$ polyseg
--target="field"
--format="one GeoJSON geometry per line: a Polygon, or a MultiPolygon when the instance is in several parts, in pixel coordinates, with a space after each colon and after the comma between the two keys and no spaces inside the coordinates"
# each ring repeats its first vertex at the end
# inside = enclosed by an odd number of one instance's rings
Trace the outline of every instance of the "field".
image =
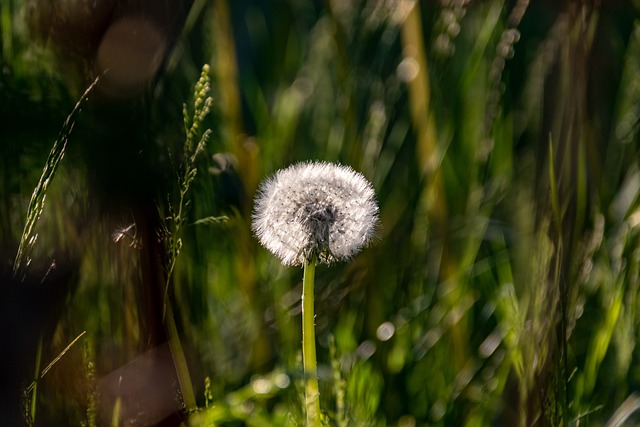
{"type": "Polygon", "coordinates": [[[254,426],[305,425],[306,355],[303,368],[301,299],[304,268],[286,265],[261,245],[251,226],[260,182],[282,169],[302,161],[323,161],[348,165],[368,179],[375,191],[380,218],[372,242],[348,260],[315,266],[315,335],[322,424],[335,426],[627,426],[640,424],[640,297],[640,6],[637,1],[409,0],[86,1],[4,0],[0,5],[0,409],[2,426],[254,426]]]}

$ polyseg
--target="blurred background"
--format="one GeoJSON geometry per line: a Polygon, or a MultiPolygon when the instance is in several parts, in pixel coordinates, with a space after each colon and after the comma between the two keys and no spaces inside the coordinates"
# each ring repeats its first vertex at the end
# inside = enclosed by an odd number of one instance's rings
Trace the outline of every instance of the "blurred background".
{"type": "Polygon", "coordinates": [[[372,181],[382,213],[377,242],[349,262],[316,269],[316,320],[322,409],[328,425],[459,426],[620,426],[640,423],[640,364],[639,237],[640,9],[639,1],[413,0],[279,0],[275,1],[173,0],[3,0],[0,4],[0,411],[4,425],[95,426],[303,425],[300,308],[302,268],[285,268],[250,235],[253,194],[262,178],[297,161],[315,159],[348,164],[372,181]],[[207,93],[193,93],[204,64],[209,64],[212,110],[198,123],[195,144],[206,128],[212,130],[205,147],[191,162],[185,129],[207,93]]]}

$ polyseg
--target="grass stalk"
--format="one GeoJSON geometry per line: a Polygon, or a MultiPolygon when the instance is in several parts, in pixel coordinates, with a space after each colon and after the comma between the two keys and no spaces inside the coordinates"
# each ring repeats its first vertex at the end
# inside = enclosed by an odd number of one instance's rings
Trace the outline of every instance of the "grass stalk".
{"type": "Polygon", "coordinates": [[[42,357],[43,341],[41,336],[39,340],[35,365],[34,380],[25,390],[26,394],[31,394],[30,401],[29,425],[34,425],[36,412],[38,383],[48,372],[67,352],[87,331],[83,331],[54,359],[40,372],[40,367],[42,363],[42,357]]]}
{"type": "Polygon", "coordinates": [[[194,389],[191,379],[189,370],[185,355],[182,346],[175,322],[170,302],[168,300],[165,305],[166,311],[166,316],[165,320],[167,329],[168,341],[182,393],[183,402],[187,411],[191,411],[195,410],[197,406],[194,389]]]}
{"type": "Polygon", "coordinates": [[[31,253],[37,239],[37,234],[34,229],[43,212],[47,191],[57,172],[59,165],[65,154],[68,139],[75,125],[75,120],[81,109],[82,105],[98,82],[101,76],[98,76],[86,90],[77,102],[71,112],[67,117],[57,138],[54,142],[47,159],[38,183],[34,189],[28,207],[25,225],[20,240],[17,252],[13,265],[13,275],[16,276],[21,269],[29,265],[31,253]]]}
{"type": "Polygon", "coordinates": [[[121,410],[121,402],[122,402],[120,397],[118,397],[114,403],[114,407],[112,412],[112,416],[111,427],[119,427],[120,414],[121,410]]]}
{"type": "Polygon", "coordinates": [[[320,426],[319,384],[318,383],[316,354],[315,333],[314,298],[314,282],[316,257],[314,256],[305,263],[303,279],[302,304],[302,330],[303,352],[303,364],[305,379],[305,397],[306,419],[306,426],[320,426]]]}
{"type": "Polygon", "coordinates": [[[171,236],[167,249],[168,261],[167,271],[163,296],[163,308],[162,317],[167,329],[168,341],[175,366],[185,407],[189,411],[195,410],[197,406],[195,395],[186,358],[182,346],[169,298],[169,286],[173,278],[174,268],[182,247],[181,231],[186,219],[186,209],[190,187],[197,173],[196,159],[204,151],[206,143],[211,134],[211,129],[204,130],[198,141],[199,129],[204,119],[210,111],[213,101],[209,95],[210,91],[209,65],[205,64],[194,90],[194,105],[191,117],[187,105],[183,103],[183,116],[185,136],[186,137],[183,152],[183,168],[178,177],[179,197],[175,208],[169,201],[170,218],[172,219],[171,236]]]}
{"type": "Polygon", "coordinates": [[[30,408],[29,419],[29,425],[33,426],[35,422],[36,411],[37,405],[37,399],[38,381],[40,377],[40,368],[42,356],[42,349],[43,345],[42,336],[41,336],[38,343],[38,348],[36,356],[34,379],[33,386],[31,390],[30,408]]]}

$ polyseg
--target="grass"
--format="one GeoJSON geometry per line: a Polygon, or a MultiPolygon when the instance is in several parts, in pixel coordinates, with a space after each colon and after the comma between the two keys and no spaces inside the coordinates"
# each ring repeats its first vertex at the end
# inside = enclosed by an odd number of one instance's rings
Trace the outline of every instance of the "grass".
{"type": "MultiPolygon", "coordinates": [[[[293,162],[308,159],[343,162],[363,173],[376,187],[382,223],[377,242],[348,263],[316,268],[315,293],[320,408],[331,425],[541,425],[630,425],[638,421],[638,295],[640,174],[638,164],[640,39],[638,10],[633,2],[549,4],[542,2],[300,2],[197,5],[199,12],[179,36],[166,67],[143,95],[133,100],[107,100],[80,59],[62,59],[55,37],[45,46],[31,43],[22,0],[13,0],[0,7],[1,83],[0,229],[7,290],[34,283],[61,286],[55,271],[66,271],[64,293],[46,305],[52,323],[38,329],[22,367],[2,366],[25,373],[22,387],[35,379],[28,421],[45,425],[123,425],[132,412],[125,389],[109,401],[108,374],[162,355],[162,342],[169,342],[177,373],[157,371],[149,389],[182,396],[162,413],[160,400],[146,411],[172,425],[303,425],[305,377],[300,349],[302,270],[282,267],[249,232],[253,195],[261,178],[293,162]],[[79,69],[64,80],[60,62],[79,69]],[[189,100],[195,81],[210,77],[209,96],[202,81],[189,100]]],[[[2,330],[31,331],[25,318],[2,316],[2,330]]],[[[17,354],[23,345],[15,338],[4,346],[17,354]]]]}

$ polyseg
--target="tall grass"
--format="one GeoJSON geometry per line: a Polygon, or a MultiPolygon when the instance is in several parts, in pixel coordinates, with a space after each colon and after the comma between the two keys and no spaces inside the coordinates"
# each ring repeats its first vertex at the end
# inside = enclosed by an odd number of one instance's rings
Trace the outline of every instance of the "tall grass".
{"type": "MultiPolygon", "coordinates": [[[[357,2],[214,3],[192,18],[156,87],[135,104],[137,134],[153,142],[143,146],[144,162],[159,169],[156,195],[165,228],[145,235],[161,239],[160,269],[170,280],[160,282],[160,300],[146,291],[149,246],[114,243],[110,236],[136,219],[138,240],[143,233],[139,210],[112,207],[101,212],[92,201],[106,197],[89,179],[94,164],[81,165],[80,158],[98,162],[90,136],[107,108],[92,108],[76,117],[80,150],[67,149],[64,162],[47,167],[57,175],[35,189],[48,200],[29,209],[38,215],[23,218],[32,186],[15,179],[39,174],[51,148],[28,129],[30,107],[38,103],[26,34],[1,6],[2,64],[13,72],[2,74],[0,101],[19,104],[14,111],[2,107],[2,244],[18,246],[18,232],[39,218],[37,256],[46,260],[62,248],[77,255],[77,285],[69,291],[51,337],[43,339],[41,362],[58,360],[38,382],[37,418],[43,422],[94,425],[114,408],[103,408],[95,386],[103,377],[150,350],[145,302],[170,301],[174,323],[165,336],[180,343],[182,380],[191,380],[192,397],[174,425],[302,425],[305,381],[299,348],[301,271],[284,268],[258,245],[250,231],[251,199],[261,178],[298,160],[315,159],[347,163],[370,179],[378,193],[382,224],[377,243],[346,264],[316,270],[316,326],[320,399],[325,418],[335,425],[518,425],[621,425],[638,421],[638,296],[640,171],[638,160],[640,37],[638,10],[634,2],[509,2],[499,1],[385,2],[365,0],[357,2]],[[197,129],[212,128],[211,144],[199,146],[199,134],[184,146],[182,103],[204,62],[211,64],[211,111],[197,129]],[[67,346],[84,330],[83,345],[67,346]],[[88,367],[81,376],[70,368],[77,365],[88,367]]],[[[30,256],[28,236],[15,263],[21,267],[30,256]]],[[[42,65],[45,74],[56,67],[52,60],[42,65]]],[[[23,2],[10,2],[17,12],[23,2]]]]}

